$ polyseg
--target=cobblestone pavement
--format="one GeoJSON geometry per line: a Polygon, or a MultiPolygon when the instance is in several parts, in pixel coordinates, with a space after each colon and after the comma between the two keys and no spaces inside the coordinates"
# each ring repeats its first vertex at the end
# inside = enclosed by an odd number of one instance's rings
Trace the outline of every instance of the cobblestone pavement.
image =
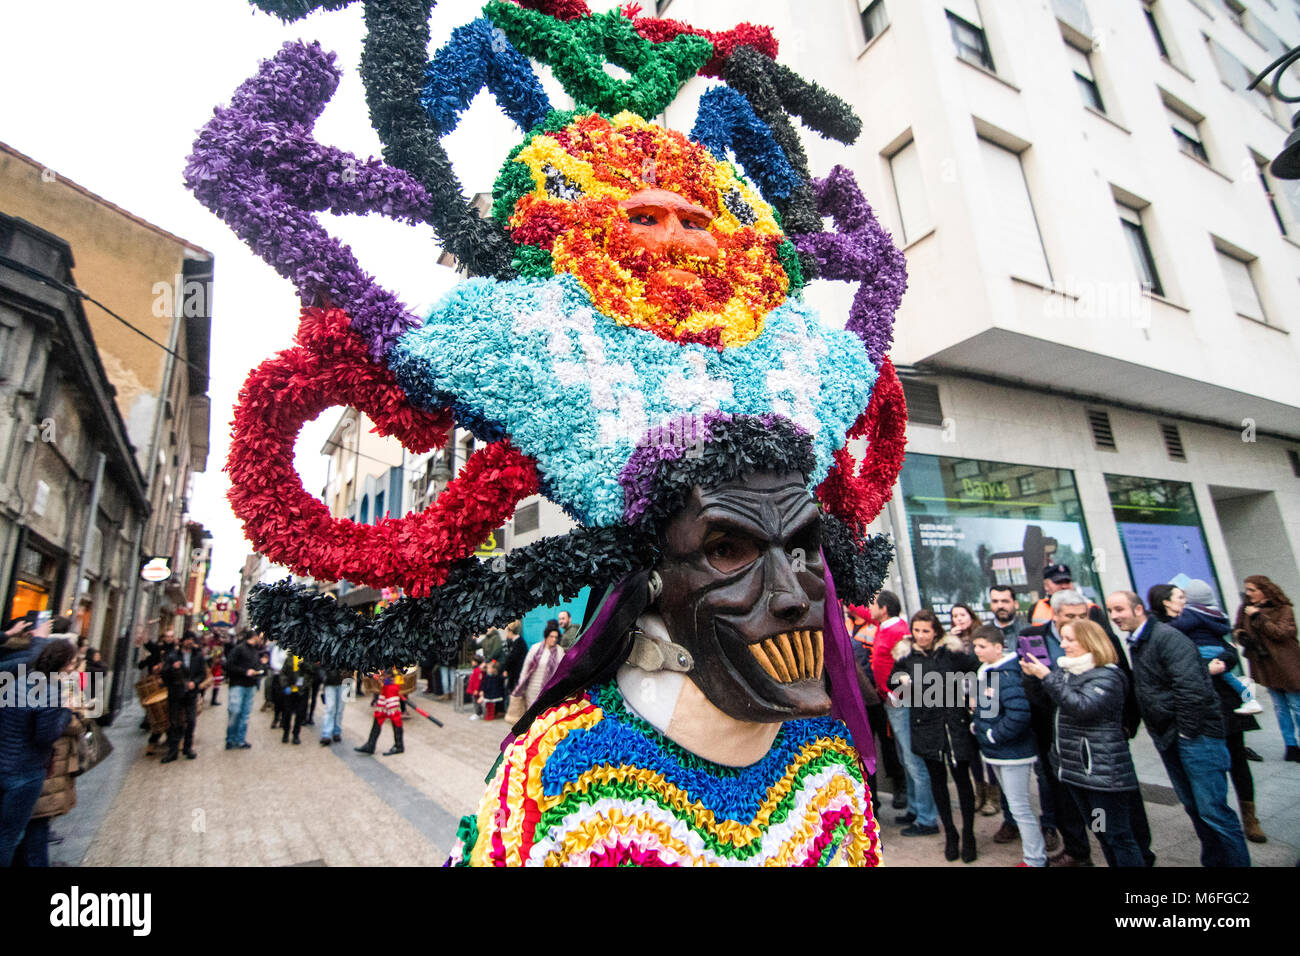
{"type": "MultiPolygon", "coordinates": [[[[302,745],[282,744],[280,730],[270,730],[271,714],[253,709],[248,736],[252,750],[224,751],[225,707],[208,708],[200,715],[196,739],[197,761],[180,760],[165,766],[144,755],[146,734],[138,729],[139,708],[127,710],[109,731],[116,749],[108,761],[78,780],[78,807],[53,823],[60,842],[50,848],[54,865],[131,866],[440,865],[452,844],[458,819],[476,807],[505,729],[505,721],[472,721],[449,704],[417,694],[413,702],[446,723],[441,729],[408,709],[404,754],[390,757],[360,755],[351,749],[366,738],[370,722],[369,698],[346,705],[343,743],[321,748],[316,727],[304,727],[302,745]]],[[[1259,732],[1247,734],[1247,740],[1267,761],[1253,764],[1258,812],[1269,843],[1249,845],[1255,865],[1292,866],[1300,853],[1300,764],[1281,762],[1282,742],[1267,698],[1259,732]]],[[[1176,800],[1145,730],[1133,744],[1160,866],[1198,866],[1199,846],[1186,815],[1176,800]]],[[[902,838],[886,792],[879,815],[888,866],[966,866],[943,861],[941,837],[902,838]]],[[[980,857],[972,866],[1012,866],[1019,861],[1019,842],[999,846],[991,840],[1002,818],[979,816],[976,828],[980,857]]],[[[391,745],[391,730],[385,727],[378,751],[391,745]]],[[[1094,862],[1104,864],[1099,848],[1094,848],[1094,862]]]]}

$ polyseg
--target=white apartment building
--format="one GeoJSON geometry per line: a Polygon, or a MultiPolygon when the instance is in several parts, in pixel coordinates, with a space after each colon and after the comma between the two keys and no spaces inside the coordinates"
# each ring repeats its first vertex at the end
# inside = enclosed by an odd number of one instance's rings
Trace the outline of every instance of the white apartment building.
{"type": "MultiPolygon", "coordinates": [[[[897,317],[893,358],[904,376],[910,407],[909,456],[893,500],[878,524],[899,546],[893,583],[908,609],[965,601],[978,607],[992,581],[1014,583],[1026,603],[1037,596],[1043,563],[1063,560],[1090,593],[1148,586],[1183,575],[1207,579],[1232,614],[1245,574],[1266,573],[1292,595],[1300,594],[1300,221],[1300,199],[1293,183],[1275,182],[1266,167],[1287,137],[1289,111],[1266,95],[1244,90],[1255,73],[1300,39],[1300,3],[1286,0],[819,0],[805,3],[659,0],[656,13],[717,30],[745,21],[774,26],[785,64],[851,102],[865,126],[848,148],[804,134],[814,175],[846,164],[909,260],[909,288],[897,317]]],[[[813,283],[808,292],[831,324],[843,321],[854,287],[813,283]]],[[[690,130],[698,93],[715,81],[697,79],[667,113],[668,126],[690,130]]]]}

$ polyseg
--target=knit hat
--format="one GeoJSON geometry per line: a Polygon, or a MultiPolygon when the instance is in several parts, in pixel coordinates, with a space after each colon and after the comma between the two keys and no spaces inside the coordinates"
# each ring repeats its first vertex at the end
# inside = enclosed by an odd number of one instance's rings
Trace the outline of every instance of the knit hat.
{"type": "Polygon", "coordinates": [[[1218,607],[1214,592],[1208,583],[1199,579],[1191,579],[1182,589],[1188,602],[1192,604],[1197,604],[1210,607],[1218,607]]]}

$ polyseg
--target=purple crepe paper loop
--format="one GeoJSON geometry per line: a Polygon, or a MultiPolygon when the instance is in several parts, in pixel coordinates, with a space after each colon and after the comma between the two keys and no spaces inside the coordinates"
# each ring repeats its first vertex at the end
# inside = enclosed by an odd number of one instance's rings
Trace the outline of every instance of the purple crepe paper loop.
{"type": "Polygon", "coordinates": [[[822,553],[826,590],[825,598],[824,647],[826,669],[831,682],[832,716],[847,724],[868,776],[876,771],[876,751],[857,676],[852,647],[852,640],[847,631],[828,562],[822,553]]]}
{"type": "Polygon", "coordinates": [[[635,527],[653,503],[655,479],[663,462],[681,460],[700,444],[713,440],[713,425],[730,421],[733,416],[720,412],[711,412],[701,416],[685,415],[663,426],[652,429],[630,456],[619,477],[625,493],[624,522],[635,527]]]}
{"type": "Polygon", "coordinates": [[[200,201],[224,220],[256,253],[292,282],[305,306],[335,306],[348,312],[352,325],[378,360],[405,330],[420,325],[420,320],[362,269],[348,248],[329,235],[312,213],[363,214],[373,212],[415,224],[426,221],[431,204],[424,187],[406,172],[316,142],[310,130],[332,95],[342,74],[334,65],[334,56],[315,44],[289,43],[237,89],[228,108],[218,109],[199,134],[185,172],[186,183],[200,201]]]}
{"type": "Polygon", "coordinates": [[[907,285],[906,261],[889,234],[878,222],[849,169],[836,165],[826,178],[812,180],[819,215],[833,217],[836,233],[815,233],[791,236],[798,250],[815,258],[818,278],[860,281],[845,328],[862,338],[872,363],[878,366],[890,349],[895,314],[907,285]]]}

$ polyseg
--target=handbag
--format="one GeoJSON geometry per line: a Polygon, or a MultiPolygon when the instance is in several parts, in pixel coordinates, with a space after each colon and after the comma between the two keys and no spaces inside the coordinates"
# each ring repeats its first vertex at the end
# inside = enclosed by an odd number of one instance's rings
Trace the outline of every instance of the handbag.
{"type": "Polygon", "coordinates": [[[79,767],[72,775],[78,776],[98,765],[111,754],[113,747],[102,728],[92,721],[87,723],[86,730],[75,739],[76,751],[79,767]]]}
{"type": "Polygon", "coordinates": [[[526,710],[523,695],[512,695],[509,699],[509,704],[506,712],[505,719],[511,726],[523,717],[526,710]]]}

